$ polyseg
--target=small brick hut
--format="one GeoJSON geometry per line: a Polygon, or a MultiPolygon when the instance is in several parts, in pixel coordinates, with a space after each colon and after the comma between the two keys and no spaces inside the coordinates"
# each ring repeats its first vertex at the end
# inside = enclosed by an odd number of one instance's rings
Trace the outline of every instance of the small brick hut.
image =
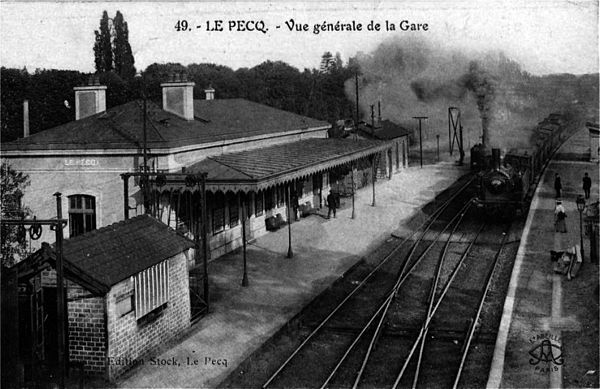
{"type": "MultiPolygon", "coordinates": [[[[190,325],[190,305],[189,284],[187,267],[193,242],[177,233],[161,222],[147,215],[142,215],[63,241],[63,249],[65,284],[68,304],[67,313],[68,318],[66,354],[70,363],[77,362],[82,363],[86,373],[102,375],[111,382],[135,365],[139,364],[164,342],[178,335],[190,325]]],[[[43,289],[49,297],[51,288],[56,288],[55,257],[54,248],[45,243],[42,248],[23,261],[15,265],[20,283],[30,283],[30,290],[43,289]]],[[[20,328],[21,337],[31,336],[30,347],[21,351],[21,361],[34,367],[39,364],[50,363],[53,358],[52,349],[48,344],[36,347],[40,343],[35,330],[20,328]]],[[[37,308],[21,314],[30,316],[26,322],[38,323],[36,315],[45,313],[37,308]]],[[[51,309],[56,303],[55,297],[53,302],[34,305],[51,309]]],[[[43,342],[51,342],[46,328],[43,342]]],[[[37,294],[33,292],[30,298],[35,299],[37,294]]]]}

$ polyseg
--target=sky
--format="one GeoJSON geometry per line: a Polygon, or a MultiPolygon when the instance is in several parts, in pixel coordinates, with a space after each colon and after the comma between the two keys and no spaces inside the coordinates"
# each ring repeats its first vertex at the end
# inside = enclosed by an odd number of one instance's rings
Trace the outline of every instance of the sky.
{"type": "Polygon", "coordinates": [[[182,64],[210,62],[235,68],[255,66],[267,60],[282,60],[300,69],[317,67],[324,51],[339,52],[344,60],[360,51],[368,53],[384,40],[410,36],[430,40],[435,44],[477,52],[502,51],[510,58],[518,61],[524,69],[534,74],[563,73],[577,74],[598,72],[598,1],[575,1],[552,0],[479,2],[471,1],[431,1],[363,2],[246,2],[0,2],[0,65],[7,67],[26,68],[31,71],[37,68],[69,69],[90,72],[94,70],[94,32],[105,9],[112,18],[119,9],[128,23],[130,41],[138,70],[154,63],[178,62],[182,64]],[[331,23],[334,28],[337,21],[345,25],[353,22],[362,24],[362,31],[330,31],[314,33],[315,24],[331,23]],[[416,24],[428,24],[427,31],[400,31],[400,23],[404,20],[416,24]],[[237,21],[249,28],[265,25],[265,31],[237,31],[237,21]],[[292,21],[296,25],[308,24],[308,31],[289,31],[292,21]],[[223,31],[206,31],[218,21],[222,21],[223,31]],[[380,24],[380,31],[367,30],[370,21],[380,24]],[[189,29],[177,31],[176,26],[185,20],[189,29]],[[395,26],[396,31],[386,31],[386,22],[395,26]],[[229,22],[236,24],[230,32],[229,22]]]}

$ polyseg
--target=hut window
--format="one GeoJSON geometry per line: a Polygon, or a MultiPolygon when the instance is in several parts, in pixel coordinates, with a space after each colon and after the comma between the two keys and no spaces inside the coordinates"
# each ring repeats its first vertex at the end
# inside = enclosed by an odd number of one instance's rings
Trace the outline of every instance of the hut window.
{"type": "Polygon", "coordinates": [[[122,316],[123,316],[133,311],[134,303],[134,295],[131,293],[120,296],[119,295],[116,299],[116,305],[117,315],[122,316]]]}
{"type": "Polygon", "coordinates": [[[263,214],[263,207],[264,203],[263,199],[264,193],[263,191],[259,191],[259,192],[255,194],[255,212],[256,216],[259,216],[263,214]]]}
{"type": "Polygon", "coordinates": [[[214,206],[212,211],[213,233],[215,234],[224,230],[225,222],[225,198],[223,193],[219,192],[214,196],[214,206]]]}
{"type": "Polygon", "coordinates": [[[239,211],[240,211],[238,202],[237,195],[232,193],[228,193],[227,198],[228,205],[229,209],[229,223],[230,227],[238,226],[239,222],[239,211]]]}
{"type": "Polygon", "coordinates": [[[69,224],[70,238],[96,229],[96,210],[95,197],[86,195],[73,195],[68,197],[69,201],[69,224]]]}
{"type": "Polygon", "coordinates": [[[164,261],[145,270],[132,277],[134,286],[135,311],[136,321],[160,307],[167,304],[169,298],[168,281],[168,261],[164,261]]]}

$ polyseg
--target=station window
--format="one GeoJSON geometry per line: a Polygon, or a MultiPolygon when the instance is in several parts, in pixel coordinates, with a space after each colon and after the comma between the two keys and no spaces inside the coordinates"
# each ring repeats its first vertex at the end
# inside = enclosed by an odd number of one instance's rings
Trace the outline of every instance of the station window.
{"type": "Polygon", "coordinates": [[[277,194],[277,206],[279,207],[285,204],[285,188],[283,185],[279,185],[276,190],[277,194]]]}
{"type": "Polygon", "coordinates": [[[225,195],[221,192],[217,192],[214,197],[214,206],[212,210],[212,215],[213,233],[215,234],[224,230],[225,222],[225,195]]]}
{"type": "Polygon", "coordinates": [[[86,195],[73,195],[68,197],[69,201],[69,225],[70,237],[77,236],[96,229],[96,210],[95,197],[86,195]]]}
{"type": "Polygon", "coordinates": [[[232,193],[228,193],[227,196],[227,201],[229,209],[229,223],[230,227],[238,226],[239,222],[239,207],[238,202],[237,195],[232,193]]]}
{"type": "Polygon", "coordinates": [[[263,200],[264,192],[260,191],[255,194],[255,212],[256,216],[259,216],[263,214],[263,212],[264,198],[263,200]]]}
{"type": "Polygon", "coordinates": [[[274,208],[275,206],[275,192],[274,188],[270,188],[265,191],[264,195],[265,203],[265,210],[269,210],[274,208]]]}

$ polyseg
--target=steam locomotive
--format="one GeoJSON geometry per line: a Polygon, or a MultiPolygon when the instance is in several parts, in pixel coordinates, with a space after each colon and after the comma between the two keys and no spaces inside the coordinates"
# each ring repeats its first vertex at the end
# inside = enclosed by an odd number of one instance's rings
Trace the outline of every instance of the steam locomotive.
{"type": "Polygon", "coordinates": [[[493,149],[490,156],[481,144],[475,145],[471,150],[471,169],[477,173],[477,195],[474,201],[476,206],[488,214],[508,217],[512,217],[518,212],[525,215],[535,188],[536,179],[553,153],[562,143],[566,135],[564,133],[565,122],[562,115],[554,113],[539,123],[535,130],[535,145],[530,148],[512,149],[508,151],[502,160],[500,149],[493,149]]]}

